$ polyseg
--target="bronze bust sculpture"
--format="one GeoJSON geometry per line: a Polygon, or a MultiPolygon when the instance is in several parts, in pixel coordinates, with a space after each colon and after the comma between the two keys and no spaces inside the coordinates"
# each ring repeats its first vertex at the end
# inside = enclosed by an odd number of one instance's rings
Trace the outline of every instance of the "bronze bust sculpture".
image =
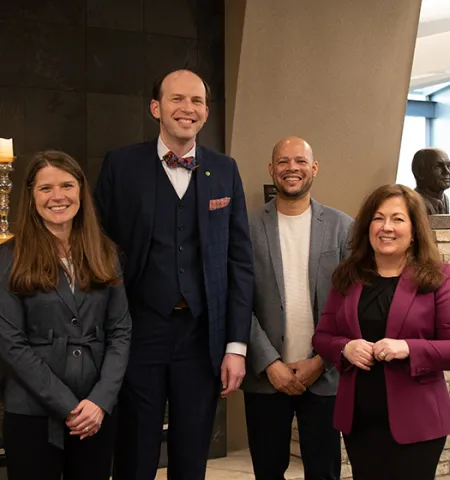
{"type": "Polygon", "coordinates": [[[415,178],[417,186],[415,190],[421,195],[424,201],[429,215],[440,214],[449,214],[449,200],[443,191],[450,188],[450,163],[448,155],[442,150],[434,148],[426,148],[420,150],[414,155],[412,163],[412,171],[415,178]]]}

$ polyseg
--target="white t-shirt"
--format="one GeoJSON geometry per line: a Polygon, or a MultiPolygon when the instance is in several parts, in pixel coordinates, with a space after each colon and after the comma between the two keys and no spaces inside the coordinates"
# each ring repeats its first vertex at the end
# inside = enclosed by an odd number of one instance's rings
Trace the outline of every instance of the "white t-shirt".
{"type": "Polygon", "coordinates": [[[309,279],[309,270],[308,266],[309,260],[311,221],[312,214],[310,206],[303,214],[295,216],[288,216],[278,212],[279,233],[282,258],[285,295],[285,316],[286,320],[282,360],[287,363],[295,362],[309,357],[312,352],[312,345],[311,341],[314,331],[314,321],[310,296],[309,279]]]}

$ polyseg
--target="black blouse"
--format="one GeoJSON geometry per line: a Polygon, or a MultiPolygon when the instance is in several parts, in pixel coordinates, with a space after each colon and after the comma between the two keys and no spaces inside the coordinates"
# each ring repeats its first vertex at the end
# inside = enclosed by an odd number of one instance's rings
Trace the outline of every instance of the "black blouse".
{"type": "MultiPolygon", "coordinates": [[[[358,306],[358,313],[359,323],[363,339],[375,343],[385,337],[387,319],[394,294],[400,277],[385,277],[375,276],[369,286],[364,286],[361,295],[358,306]]],[[[358,428],[359,424],[384,426],[388,425],[388,418],[387,399],[384,369],[384,362],[379,362],[375,360],[375,364],[370,371],[358,370],[356,383],[354,421],[354,429],[358,428]]]]}

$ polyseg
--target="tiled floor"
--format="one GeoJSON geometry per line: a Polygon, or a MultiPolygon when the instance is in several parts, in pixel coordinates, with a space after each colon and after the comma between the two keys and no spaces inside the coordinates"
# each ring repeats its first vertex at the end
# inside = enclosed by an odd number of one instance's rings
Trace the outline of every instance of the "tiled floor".
{"type": "MultiPolygon", "coordinates": [[[[247,449],[242,451],[230,453],[227,457],[208,461],[206,480],[250,480],[254,478],[250,455],[247,449]]],[[[291,464],[285,476],[286,480],[300,480],[304,479],[302,464],[299,458],[291,457],[291,464]]],[[[161,480],[166,479],[166,473],[165,469],[160,469],[155,480],[161,480]]]]}

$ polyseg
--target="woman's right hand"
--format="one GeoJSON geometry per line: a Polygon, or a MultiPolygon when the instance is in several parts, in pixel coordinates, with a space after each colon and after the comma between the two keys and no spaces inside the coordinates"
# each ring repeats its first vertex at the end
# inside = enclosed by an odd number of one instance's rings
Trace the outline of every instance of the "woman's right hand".
{"type": "Polygon", "coordinates": [[[344,348],[342,353],[344,356],[350,363],[363,370],[369,371],[370,367],[374,365],[374,357],[373,348],[374,344],[365,340],[361,339],[355,339],[357,340],[352,340],[346,344],[344,348]]]}
{"type": "Polygon", "coordinates": [[[81,440],[94,435],[100,430],[105,413],[102,409],[90,400],[84,399],[79,403],[75,409],[71,411],[66,420],[66,424],[70,429],[70,435],[79,435],[81,440]]]}

